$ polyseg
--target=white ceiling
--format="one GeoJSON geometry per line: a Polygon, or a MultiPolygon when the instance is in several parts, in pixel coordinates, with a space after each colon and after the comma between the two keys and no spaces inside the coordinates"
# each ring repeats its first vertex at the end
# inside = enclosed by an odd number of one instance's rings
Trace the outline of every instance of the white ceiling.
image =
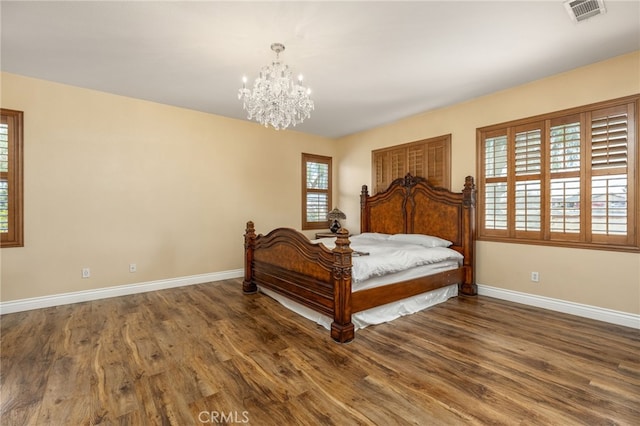
{"type": "Polygon", "coordinates": [[[640,1],[605,1],[607,13],[577,24],[571,21],[562,1],[385,1],[299,2],[141,1],[52,1],[38,2],[1,0],[1,70],[9,72],[241,119],[247,119],[237,95],[243,74],[253,80],[260,68],[275,59],[269,45],[277,41],[287,46],[280,58],[296,72],[304,73],[317,109],[296,130],[333,138],[372,128],[407,116],[456,103],[640,49],[640,1]]]}

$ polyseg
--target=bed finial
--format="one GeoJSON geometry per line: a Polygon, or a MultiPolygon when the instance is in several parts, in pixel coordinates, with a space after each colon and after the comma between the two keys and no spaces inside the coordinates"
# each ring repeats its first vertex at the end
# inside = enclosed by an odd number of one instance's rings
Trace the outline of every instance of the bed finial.
{"type": "Polygon", "coordinates": [[[412,173],[407,173],[404,178],[404,183],[403,187],[410,188],[417,185],[419,183],[425,181],[425,179],[420,177],[417,177],[410,174],[412,173]]]}
{"type": "Polygon", "coordinates": [[[255,232],[254,223],[251,221],[247,221],[244,238],[245,260],[245,274],[243,282],[243,292],[247,294],[257,293],[257,286],[253,279],[253,256],[255,245],[256,236],[255,232]]]}
{"type": "Polygon", "coordinates": [[[367,199],[369,196],[368,187],[365,183],[365,185],[362,185],[360,197],[361,210],[362,209],[365,207],[367,199]]]}
{"type": "Polygon", "coordinates": [[[462,191],[463,195],[463,205],[467,207],[476,205],[476,187],[474,183],[474,178],[471,176],[466,176],[465,181],[464,187],[462,191]]]}
{"type": "Polygon", "coordinates": [[[474,178],[471,176],[466,176],[465,180],[464,189],[475,189],[474,178]]]}
{"type": "Polygon", "coordinates": [[[349,242],[348,238],[349,234],[350,234],[348,230],[344,228],[340,228],[336,233],[336,248],[340,248],[339,252],[349,252],[349,254],[352,250],[348,247],[350,242],[349,242]],[[345,247],[349,248],[348,249],[348,251],[342,249],[345,247]]]}

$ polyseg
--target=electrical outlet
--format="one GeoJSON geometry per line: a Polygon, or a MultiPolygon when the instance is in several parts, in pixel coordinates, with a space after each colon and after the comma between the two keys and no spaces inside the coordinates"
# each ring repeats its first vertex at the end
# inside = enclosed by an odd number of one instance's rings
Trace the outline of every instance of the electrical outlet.
{"type": "Polygon", "coordinates": [[[135,263],[131,263],[129,266],[129,271],[130,273],[134,273],[137,272],[137,265],[135,263]]]}
{"type": "Polygon", "coordinates": [[[531,281],[534,282],[539,282],[540,277],[539,276],[539,272],[531,272],[531,281]]]}
{"type": "Polygon", "coordinates": [[[89,278],[91,274],[90,273],[90,268],[82,268],[82,278],[89,278]]]}

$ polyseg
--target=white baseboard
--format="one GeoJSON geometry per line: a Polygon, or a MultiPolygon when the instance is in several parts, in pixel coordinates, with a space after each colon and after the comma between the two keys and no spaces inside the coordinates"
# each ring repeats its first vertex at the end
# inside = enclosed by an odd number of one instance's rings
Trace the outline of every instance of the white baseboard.
{"type": "Polygon", "coordinates": [[[242,277],[244,273],[243,269],[233,270],[154,281],[132,284],[75,292],[3,302],[0,302],[0,314],[5,314],[55,306],[88,301],[165,289],[242,277]]]}
{"type": "MultiPolygon", "coordinates": [[[[184,286],[237,278],[241,278],[245,272],[241,269],[233,270],[133,284],[83,291],[4,302],[0,302],[0,314],[5,314],[55,306],[89,301],[184,286]]],[[[640,329],[640,315],[628,313],[535,295],[478,284],[478,294],[528,305],[589,318],[619,325],[640,329]]]]}
{"type": "Polygon", "coordinates": [[[640,315],[618,311],[556,299],[509,290],[478,284],[478,294],[551,310],[588,318],[633,328],[640,329],[640,315]]]}

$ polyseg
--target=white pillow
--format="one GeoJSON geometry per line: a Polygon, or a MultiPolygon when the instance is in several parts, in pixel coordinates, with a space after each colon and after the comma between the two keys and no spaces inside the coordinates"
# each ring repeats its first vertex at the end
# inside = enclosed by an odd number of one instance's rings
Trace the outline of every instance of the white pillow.
{"type": "Polygon", "coordinates": [[[388,239],[392,236],[388,234],[370,232],[367,232],[359,234],[359,237],[364,238],[366,238],[376,240],[386,240],[388,239]]]}
{"type": "Polygon", "coordinates": [[[391,236],[390,235],[389,240],[393,241],[397,241],[420,245],[430,248],[435,247],[448,247],[452,245],[452,242],[438,237],[428,235],[420,234],[395,234],[391,236]]]}

